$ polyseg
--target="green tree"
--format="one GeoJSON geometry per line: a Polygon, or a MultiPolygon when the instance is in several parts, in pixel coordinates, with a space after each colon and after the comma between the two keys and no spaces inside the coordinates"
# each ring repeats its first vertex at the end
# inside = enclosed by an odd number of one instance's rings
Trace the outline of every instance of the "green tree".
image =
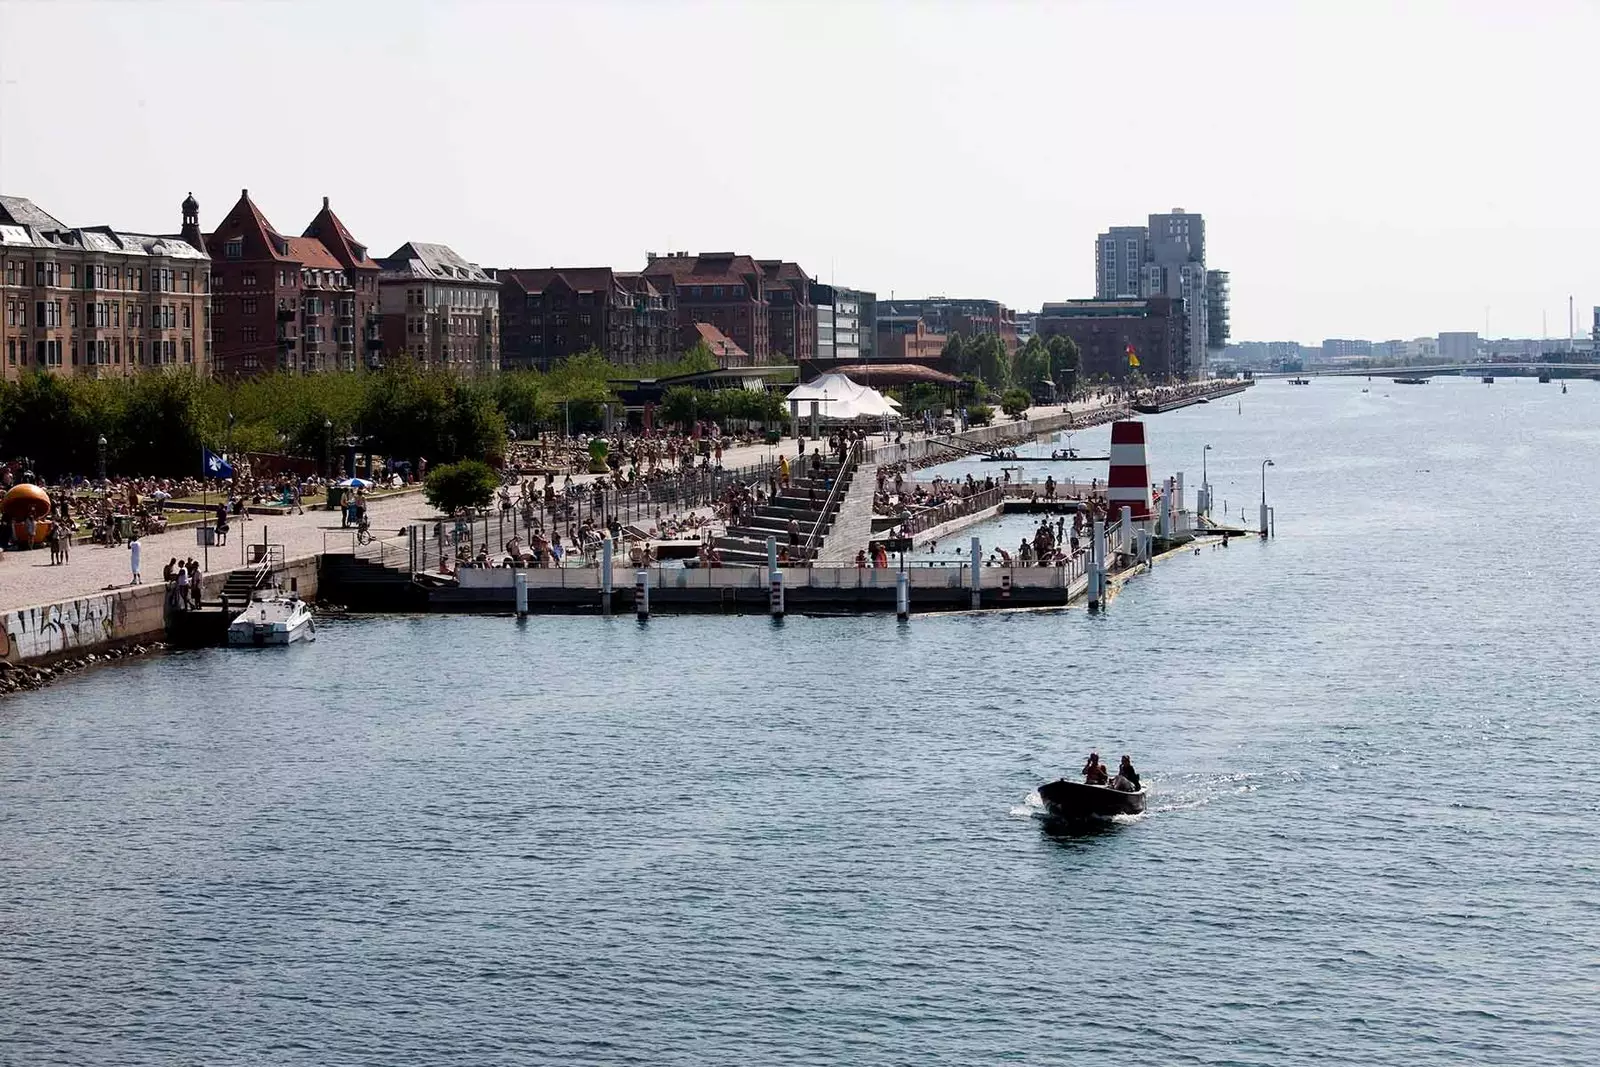
{"type": "Polygon", "coordinates": [[[966,354],[974,372],[987,386],[996,391],[1003,391],[1010,383],[1011,360],[1002,340],[996,334],[984,334],[966,343],[966,354]]]}
{"type": "Polygon", "coordinates": [[[905,392],[902,411],[908,415],[919,415],[925,411],[930,411],[937,415],[942,414],[946,407],[945,394],[937,387],[928,383],[917,383],[910,386],[905,392]]]}
{"type": "Polygon", "coordinates": [[[1018,386],[1031,393],[1039,389],[1044,382],[1053,380],[1050,354],[1047,344],[1035,334],[1017,352],[1013,376],[1013,380],[1018,386]]]}
{"type": "Polygon", "coordinates": [[[1076,394],[1081,371],[1081,353],[1075,341],[1070,337],[1063,335],[1054,335],[1048,342],[1052,378],[1060,389],[1076,394]]]}
{"type": "Polygon", "coordinates": [[[942,360],[958,375],[969,373],[973,368],[967,349],[967,344],[960,334],[952,334],[947,341],[942,351],[942,360]]]}
{"type": "Polygon", "coordinates": [[[987,425],[993,420],[993,410],[987,403],[977,402],[967,406],[967,418],[970,425],[983,426],[987,425]]]}
{"type": "Polygon", "coordinates": [[[487,507],[499,485],[499,477],[493,469],[480,460],[464,460],[435,467],[428,475],[424,484],[424,495],[429,504],[448,514],[454,514],[461,509],[487,507]]]}
{"type": "Polygon", "coordinates": [[[1001,399],[1001,406],[1004,413],[1011,416],[1019,416],[1026,412],[1031,405],[1032,397],[1028,390],[1020,387],[1013,387],[1005,391],[1001,399]]]}

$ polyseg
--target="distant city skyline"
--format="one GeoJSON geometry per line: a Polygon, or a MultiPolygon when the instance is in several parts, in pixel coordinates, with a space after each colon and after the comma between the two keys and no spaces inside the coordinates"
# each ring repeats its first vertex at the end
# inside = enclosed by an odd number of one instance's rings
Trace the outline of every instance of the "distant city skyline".
{"type": "Polygon", "coordinates": [[[70,224],[175,233],[179,201],[193,190],[209,231],[248,186],[268,217],[294,219],[329,195],[352,230],[384,252],[410,241],[436,242],[485,267],[590,265],[639,272],[648,249],[755,250],[798,263],[819,280],[905,297],[988,298],[1022,311],[1096,294],[1091,248],[1098,233],[1179,204],[1206,217],[1207,262],[1230,271],[1233,339],[1411,338],[1458,330],[1505,337],[1566,337],[1569,294],[1581,337],[1600,298],[1600,217],[1588,209],[1596,152],[1585,136],[1600,5],[1561,0],[1514,6],[1479,0],[1391,5],[1357,1],[1332,7],[1267,4],[825,5],[367,3],[236,5],[0,1],[0,193],[32,198],[70,224]],[[183,70],[201,58],[208,66],[203,90],[183,70]],[[1148,76],[1124,68],[1130,42],[1148,76]]]}

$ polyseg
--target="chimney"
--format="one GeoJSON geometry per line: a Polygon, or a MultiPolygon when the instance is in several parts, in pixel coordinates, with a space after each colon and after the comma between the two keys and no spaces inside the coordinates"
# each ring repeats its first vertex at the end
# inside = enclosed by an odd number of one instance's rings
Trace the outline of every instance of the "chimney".
{"type": "Polygon", "coordinates": [[[329,197],[325,196],[322,199],[322,205],[324,210],[327,210],[329,207],[329,197]]]}
{"type": "Polygon", "coordinates": [[[248,189],[244,187],[241,191],[241,199],[248,199],[248,189]]]}

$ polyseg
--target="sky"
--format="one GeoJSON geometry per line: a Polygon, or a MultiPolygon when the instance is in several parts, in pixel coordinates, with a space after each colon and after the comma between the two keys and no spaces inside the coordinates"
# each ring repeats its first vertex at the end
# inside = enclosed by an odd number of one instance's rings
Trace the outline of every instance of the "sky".
{"type": "Polygon", "coordinates": [[[1596,136],[1598,0],[1409,2],[921,2],[488,2],[441,0],[216,2],[0,0],[0,193],[27,197],[68,224],[176,233],[180,200],[193,190],[209,230],[246,189],[281,233],[301,233],[326,197],[356,237],[384,256],[407,240],[442,242],[483,266],[644,266],[646,251],[736,251],[796,261],[819,280],[901,296],[993,297],[1019,310],[1093,294],[1094,235],[1178,206],[1206,217],[1208,266],[1231,271],[1233,339],[1407,338],[1464,329],[1518,336],[1565,335],[1570,294],[1584,333],[1600,300],[1600,140],[1596,136]]]}

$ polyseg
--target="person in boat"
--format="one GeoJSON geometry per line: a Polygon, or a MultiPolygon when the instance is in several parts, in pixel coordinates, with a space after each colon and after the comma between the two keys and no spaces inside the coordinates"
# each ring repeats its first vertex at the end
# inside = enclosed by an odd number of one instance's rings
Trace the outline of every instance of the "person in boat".
{"type": "Polygon", "coordinates": [[[1091,752],[1083,768],[1083,773],[1085,784],[1096,785],[1106,785],[1109,777],[1106,767],[1100,760],[1097,752],[1091,752]]]}
{"type": "Polygon", "coordinates": [[[1111,788],[1128,792],[1138,792],[1142,787],[1139,776],[1133,765],[1129,756],[1124,754],[1121,759],[1117,775],[1111,782],[1111,788]]]}

